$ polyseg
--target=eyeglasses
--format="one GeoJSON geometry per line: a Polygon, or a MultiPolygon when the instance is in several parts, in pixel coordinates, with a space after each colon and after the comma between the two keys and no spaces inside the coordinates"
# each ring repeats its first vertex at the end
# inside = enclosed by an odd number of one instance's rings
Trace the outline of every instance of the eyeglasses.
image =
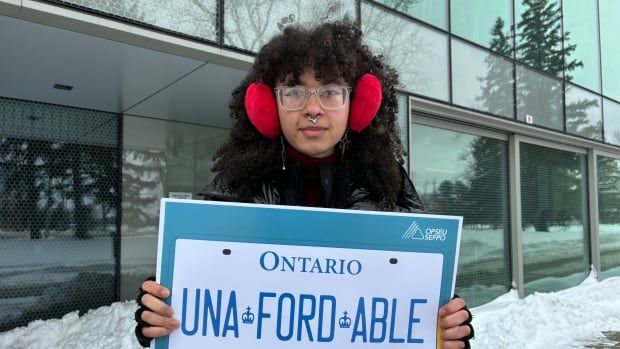
{"type": "Polygon", "coordinates": [[[310,94],[315,94],[318,98],[320,106],[325,109],[339,109],[344,108],[348,100],[351,89],[351,87],[337,86],[324,86],[314,89],[310,89],[300,86],[295,87],[278,87],[274,89],[280,106],[284,109],[290,111],[300,110],[304,108],[309,98],[310,94]]]}

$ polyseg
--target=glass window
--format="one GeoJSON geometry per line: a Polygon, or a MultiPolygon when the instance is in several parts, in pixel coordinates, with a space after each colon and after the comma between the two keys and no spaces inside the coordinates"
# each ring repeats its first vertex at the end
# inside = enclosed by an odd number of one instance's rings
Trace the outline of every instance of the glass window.
{"type": "Polygon", "coordinates": [[[408,112],[409,105],[408,101],[409,97],[402,94],[397,95],[398,102],[398,106],[399,110],[397,116],[397,124],[399,131],[399,135],[402,143],[404,155],[403,156],[404,163],[403,165],[409,172],[409,163],[408,159],[409,145],[409,110],[408,112]]]}
{"type": "Polygon", "coordinates": [[[595,140],[602,140],[602,121],[601,106],[602,102],[600,96],[594,94],[573,85],[566,84],[566,132],[595,140]]]}
{"type": "Polygon", "coordinates": [[[532,67],[556,76],[562,76],[564,53],[570,53],[574,50],[569,47],[563,50],[562,46],[561,11],[559,0],[515,0],[516,42],[516,56],[518,60],[532,67]]]}
{"type": "Polygon", "coordinates": [[[517,101],[517,119],[528,123],[558,130],[564,130],[562,92],[562,83],[533,70],[517,65],[516,71],[517,79],[517,89],[516,93],[517,101]]]}
{"type": "Polygon", "coordinates": [[[327,21],[333,21],[347,16],[352,19],[356,18],[355,4],[353,0],[319,0],[313,1],[293,0],[252,1],[242,0],[225,0],[224,5],[224,44],[246,50],[256,52],[270,39],[281,31],[287,24],[316,24],[327,21]]]}
{"type": "Polygon", "coordinates": [[[598,183],[599,229],[599,236],[601,263],[601,270],[604,277],[620,276],[620,160],[598,155],[597,161],[598,183]]]}
{"type": "Polygon", "coordinates": [[[620,71],[620,67],[618,64],[618,57],[620,57],[620,40],[618,40],[618,33],[620,33],[620,21],[617,20],[620,18],[620,1],[614,0],[599,0],[601,47],[601,54],[603,82],[603,94],[620,101],[620,71]]]}
{"type": "Polygon", "coordinates": [[[467,300],[471,307],[483,304],[505,293],[510,285],[510,256],[508,238],[509,234],[507,166],[507,145],[505,141],[417,124],[412,124],[411,172],[414,183],[429,213],[464,216],[458,271],[456,282],[456,292],[467,300]]]}
{"type": "Polygon", "coordinates": [[[115,245],[119,200],[119,116],[115,114],[39,103],[0,98],[0,218],[0,328],[0,332],[26,325],[36,319],[59,318],[72,311],[85,311],[109,304],[117,300],[116,286],[118,281],[115,245]]]}
{"type": "Polygon", "coordinates": [[[521,182],[522,234],[525,290],[526,294],[555,291],[577,285],[584,279],[589,268],[588,256],[585,246],[585,236],[587,227],[586,162],[586,155],[521,142],[520,149],[521,182]]]}
{"type": "Polygon", "coordinates": [[[493,1],[483,0],[451,0],[451,31],[455,34],[507,56],[512,57],[512,1],[508,0],[497,0],[493,1]]]}
{"type": "Polygon", "coordinates": [[[582,0],[563,0],[564,28],[566,33],[564,47],[567,48],[571,45],[575,50],[566,56],[566,77],[573,82],[581,85],[595,91],[600,91],[600,70],[599,49],[597,0],[586,1],[582,0]],[[573,59],[582,64],[571,66],[570,64],[573,59]]]}
{"type": "Polygon", "coordinates": [[[382,54],[388,63],[398,71],[400,78],[400,88],[407,91],[445,101],[449,100],[448,61],[448,39],[446,35],[438,31],[429,29],[403,17],[389,13],[378,7],[363,3],[361,8],[362,26],[365,41],[372,49],[374,54],[382,54]]]}
{"type": "Polygon", "coordinates": [[[375,1],[403,13],[426,22],[442,29],[447,30],[447,4],[448,0],[419,0],[415,1],[407,0],[378,0],[375,1]]]}
{"type": "Polygon", "coordinates": [[[217,42],[217,0],[184,0],[166,1],[158,0],[154,1],[128,0],[119,1],[85,0],[60,0],[61,2],[102,12],[111,15],[157,27],[182,34],[217,42]]]}
{"type": "Polygon", "coordinates": [[[620,104],[604,99],[603,103],[604,121],[605,142],[610,143],[616,145],[620,145],[620,104]]]}
{"type": "Polygon", "coordinates": [[[213,164],[212,159],[215,151],[228,135],[228,130],[224,129],[132,116],[124,116],[122,173],[123,193],[121,241],[121,299],[135,299],[135,291],[146,277],[154,274],[156,265],[159,204],[161,198],[170,197],[200,199],[195,194],[211,181],[214,175],[210,170],[213,164]]]}
{"type": "Polygon", "coordinates": [[[513,71],[513,65],[510,61],[465,43],[459,40],[452,39],[452,88],[453,102],[463,106],[514,119],[513,71]]]}

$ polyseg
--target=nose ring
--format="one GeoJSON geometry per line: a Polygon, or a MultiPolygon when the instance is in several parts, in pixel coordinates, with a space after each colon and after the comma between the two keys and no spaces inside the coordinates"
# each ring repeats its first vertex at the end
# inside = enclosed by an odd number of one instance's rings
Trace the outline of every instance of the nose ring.
{"type": "Polygon", "coordinates": [[[307,114],[305,116],[306,119],[314,124],[316,124],[321,116],[323,115],[319,114],[313,115],[307,114]]]}

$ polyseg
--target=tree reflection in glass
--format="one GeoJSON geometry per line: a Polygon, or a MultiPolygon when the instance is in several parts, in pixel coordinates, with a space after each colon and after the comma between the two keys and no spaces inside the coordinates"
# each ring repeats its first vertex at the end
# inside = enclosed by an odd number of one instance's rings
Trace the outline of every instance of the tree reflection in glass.
{"type": "Polygon", "coordinates": [[[372,49],[374,53],[383,55],[386,61],[399,73],[401,89],[433,98],[443,100],[449,100],[448,65],[448,40],[447,35],[420,25],[413,21],[388,12],[381,8],[363,3],[361,8],[362,28],[364,35],[364,40],[372,49]]]}
{"type": "Polygon", "coordinates": [[[598,190],[599,224],[599,232],[601,267],[601,271],[604,277],[620,276],[620,159],[603,156],[597,156],[598,190]]]}
{"type": "Polygon", "coordinates": [[[314,1],[296,0],[264,0],[256,1],[234,0],[226,0],[224,4],[224,44],[253,52],[257,52],[263,44],[289,24],[314,24],[341,19],[345,17],[355,19],[355,5],[353,0],[318,0],[314,1]]]}
{"type": "MultiPolygon", "coordinates": [[[[564,111],[562,100],[562,83],[544,74],[545,73],[562,77],[563,71],[570,80],[570,72],[584,65],[582,61],[571,58],[576,48],[576,44],[570,44],[569,32],[561,33],[562,23],[561,11],[558,1],[537,1],[524,0],[517,8],[521,11],[516,27],[516,56],[518,61],[525,63],[528,67],[516,66],[516,94],[517,120],[559,130],[598,140],[602,138],[602,119],[597,111],[600,107],[599,99],[591,95],[581,95],[585,98],[566,98],[566,124],[563,117],[564,111]]],[[[489,54],[486,61],[488,67],[486,76],[480,78],[483,88],[478,98],[481,104],[490,112],[497,115],[508,115],[506,109],[513,106],[497,102],[506,100],[506,85],[513,84],[505,70],[497,66],[495,55],[489,54]]],[[[499,17],[490,31],[493,35],[489,45],[492,50],[511,58],[513,54],[510,42],[511,30],[506,28],[503,20],[499,17]]],[[[565,83],[566,95],[572,95],[573,86],[565,83]]]]}

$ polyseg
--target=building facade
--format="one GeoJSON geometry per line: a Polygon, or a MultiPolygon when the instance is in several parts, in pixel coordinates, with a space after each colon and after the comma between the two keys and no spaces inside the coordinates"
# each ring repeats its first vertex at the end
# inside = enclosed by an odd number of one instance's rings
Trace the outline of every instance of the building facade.
{"type": "Polygon", "coordinates": [[[620,275],[620,69],[615,62],[620,56],[620,41],[612,34],[620,32],[620,2],[613,0],[284,0],[262,1],[222,0],[0,0],[0,332],[36,319],[58,317],[72,310],[83,311],[133,297],[140,282],[155,271],[159,200],[164,197],[191,198],[214,177],[210,171],[213,153],[226,137],[230,124],[227,107],[231,90],[240,82],[261,45],[288,24],[313,24],[347,17],[360,23],[367,45],[399,71],[399,124],[407,150],[405,165],[430,213],[464,216],[456,291],[475,307],[515,288],[520,296],[563,289],[579,284],[593,269],[601,279],[620,275]]]}

